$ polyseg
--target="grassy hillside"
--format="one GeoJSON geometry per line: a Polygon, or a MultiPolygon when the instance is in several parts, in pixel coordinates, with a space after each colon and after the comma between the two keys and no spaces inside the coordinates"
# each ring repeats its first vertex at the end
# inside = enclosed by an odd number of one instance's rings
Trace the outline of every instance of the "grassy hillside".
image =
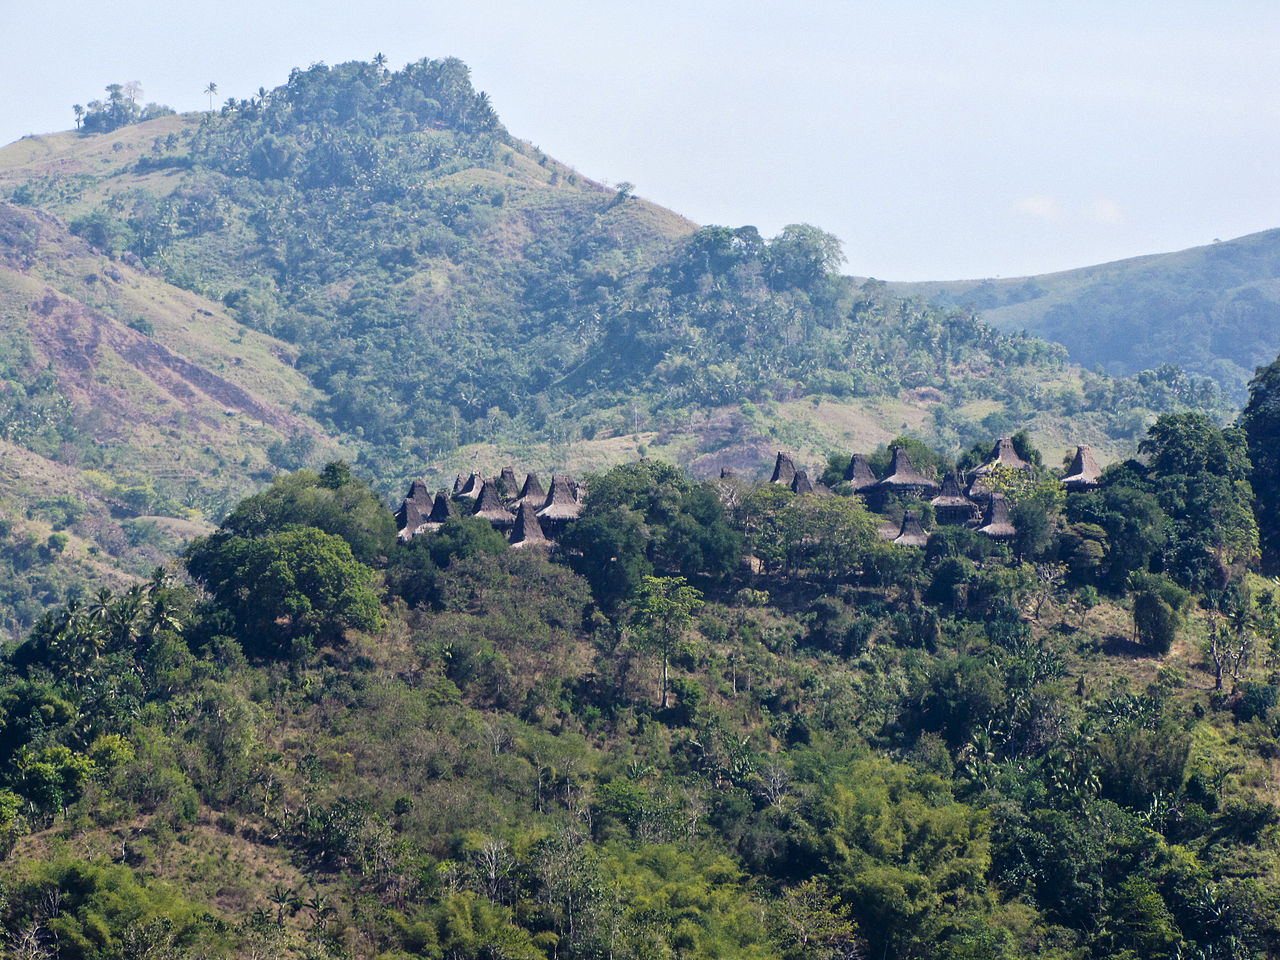
{"type": "Polygon", "coordinates": [[[8,481],[0,498],[0,511],[6,519],[7,588],[0,604],[17,625],[28,624],[42,605],[60,599],[66,590],[144,573],[182,537],[200,529],[274,472],[269,454],[293,443],[334,454],[339,450],[305,412],[316,393],[290,365],[294,350],[284,343],[243,328],[229,319],[222,305],[167,284],[141,267],[102,256],[47,214],[0,203],[0,434],[5,440],[8,481]],[[43,545],[50,534],[66,532],[70,545],[56,553],[24,550],[33,535],[43,545]]]}
{"type": "Polygon", "coordinates": [[[979,311],[985,320],[1003,331],[1021,331],[1066,345],[1074,361],[1090,368],[1097,365],[1113,375],[1123,376],[1173,363],[1193,373],[1214,378],[1237,403],[1243,400],[1246,385],[1256,368],[1270,362],[1280,350],[1280,231],[1270,231],[1174,253],[1153,255],[1053,274],[1019,278],[889,285],[906,296],[918,295],[942,306],[962,306],[979,311]]]}

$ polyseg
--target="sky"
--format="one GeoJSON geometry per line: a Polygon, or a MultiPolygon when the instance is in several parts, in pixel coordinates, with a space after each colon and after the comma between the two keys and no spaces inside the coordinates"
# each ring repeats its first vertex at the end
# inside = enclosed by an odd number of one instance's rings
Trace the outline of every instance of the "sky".
{"type": "Polygon", "coordinates": [[[598,181],[634,183],[637,194],[704,224],[755,225],[768,237],[789,223],[810,222],[842,239],[848,273],[896,281],[1028,275],[1184,248],[1280,226],[1280,3],[1151,1],[844,2],[488,0],[312,0],[308,2],[119,0],[106,6],[73,0],[0,0],[0,143],[73,126],[72,105],[101,97],[108,82],[141,81],[145,98],[183,110],[207,109],[206,85],[216,81],[221,99],[283,84],[291,68],[386,55],[394,68],[427,56],[463,58],[510,132],[598,181]]]}

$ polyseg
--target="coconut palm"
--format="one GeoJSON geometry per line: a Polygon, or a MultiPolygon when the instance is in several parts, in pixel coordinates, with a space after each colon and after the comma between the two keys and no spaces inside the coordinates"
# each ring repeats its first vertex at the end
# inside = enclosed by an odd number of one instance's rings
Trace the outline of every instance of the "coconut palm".
{"type": "Polygon", "coordinates": [[[217,94],[218,90],[216,83],[211,80],[203,92],[209,97],[209,109],[212,113],[212,97],[217,94]]]}

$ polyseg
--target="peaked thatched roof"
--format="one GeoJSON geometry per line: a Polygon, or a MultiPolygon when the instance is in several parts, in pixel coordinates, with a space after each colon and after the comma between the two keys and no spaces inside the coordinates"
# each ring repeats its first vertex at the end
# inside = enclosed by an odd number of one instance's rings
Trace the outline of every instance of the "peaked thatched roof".
{"type": "Polygon", "coordinates": [[[455,496],[477,498],[480,496],[485,481],[479,474],[473,472],[463,484],[461,488],[455,491],[455,496]]]}
{"type": "Polygon", "coordinates": [[[528,546],[549,546],[550,542],[546,537],[536,516],[534,507],[527,501],[520,505],[512,532],[510,541],[512,548],[522,548],[528,546]]]}
{"type": "Polygon", "coordinates": [[[964,495],[958,481],[958,477],[955,470],[949,470],[945,475],[940,494],[931,500],[931,504],[935,507],[974,507],[973,501],[964,495]]]}
{"type": "Polygon", "coordinates": [[[735,472],[733,469],[726,466],[722,466],[720,472],[720,479],[728,479],[736,476],[735,472]]]}
{"type": "Polygon", "coordinates": [[[775,464],[775,468],[770,482],[790,485],[793,480],[796,472],[794,464],[791,458],[782,452],[778,452],[775,464]]]}
{"type": "Polygon", "coordinates": [[[1097,486],[1102,473],[1101,469],[1096,462],[1088,445],[1079,445],[1076,449],[1075,457],[1062,480],[1063,485],[1071,489],[1079,490],[1092,488],[1097,486]]]}
{"type": "Polygon", "coordinates": [[[889,474],[875,485],[880,491],[909,490],[919,490],[924,492],[935,493],[940,490],[939,484],[918,472],[912,463],[906,450],[901,447],[894,447],[892,460],[889,474]]]}
{"type": "Polygon", "coordinates": [[[542,486],[536,473],[528,472],[513,507],[528,503],[535,510],[539,509],[546,501],[546,492],[542,486]]]}
{"type": "Polygon", "coordinates": [[[987,462],[978,467],[973,471],[975,476],[983,476],[989,473],[997,466],[1002,466],[1012,469],[1026,471],[1031,470],[1031,465],[1018,455],[1010,438],[999,438],[996,443],[987,462]]]}
{"type": "Polygon", "coordinates": [[[900,545],[922,547],[927,544],[928,536],[921,525],[917,516],[913,511],[907,511],[904,515],[899,533],[893,542],[900,545]]]}
{"type": "Polygon", "coordinates": [[[507,466],[502,469],[498,482],[499,492],[504,500],[511,500],[516,498],[519,494],[519,484],[514,473],[514,469],[510,466],[507,466]]]}
{"type": "Polygon", "coordinates": [[[986,524],[979,528],[979,532],[994,539],[1003,539],[1012,538],[1017,531],[1011,521],[1008,500],[1002,494],[994,494],[989,503],[985,517],[986,524]]]}
{"type": "Polygon", "coordinates": [[[812,494],[816,491],[814,485],[810,480],[805,470],[797,470],[794,475],[790,486],[793,492],[798,495],[807,494],[812,494]]]}
{"type": "Polygon", "coordinates": [[[461,474],[455,476],[455,480],[453,486],[453,495],[460,495],[464,485],[464,479],[461,474]]]}
{"type": "Polygon", "coordinates": [[[443,491],[439,491],[436,495],[432,508],[426,519],[426,523],[437,524],[442,524],[455,513],[453,502],[443,491]]]}
{"type": "Polygon", "coordinates": [[[878,481],[870,467],[865,455],[859,453],[852,455],[849,467],[845,469],[844,480],[850,482],[852,488],[855,493],[875,485],[878,481]]]}
{"type": "Polygon", "coordinates": [[[561,521],[577,519],[581,512],[581,505],[574,496],[570,479],[561,475],[554,475],[544,506],[536,512],[539,519],[561,521]]]}
{"type": "Polygon", "coordinates": [[[488,520],[496,526],[509,526],[514,523],[515,517],[503,504],[498,492],[498,485],[496,479],[483,482],[475,510],[474,515],[488,520]]]}
{"type": "Polygon", "coordinates": [[[429,508],[430,495],[423,481],[415,480],[411,485],[410,492],[395,513],[395,518],[398,530],[412,530],[423,521],[426,512],[429,508]]]}

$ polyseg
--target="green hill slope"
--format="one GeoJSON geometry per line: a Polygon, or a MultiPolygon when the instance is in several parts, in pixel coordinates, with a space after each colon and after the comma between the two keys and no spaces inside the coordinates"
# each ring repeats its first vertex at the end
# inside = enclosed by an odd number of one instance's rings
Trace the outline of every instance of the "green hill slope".
{"type": "Polygon", "coordinates": [[[819,469],[832,450],[874,447],[909,428],[952,453],[1023,427],[1056,459],[1076,442],[1091,442],[1104,460],[1125,453],[1156,413],[1190,406],[1223,412],[1220,396],[1174,369],[1121,381],[1083,372],[1058,347],[1027,336],[1005,336],[969,315],[901,300],[882,286],[841,277],[839,242],[816,228],[795,224],[769,240],[752,228],[704,227],[622,190],[591,181],[507,133],[461,62],[425,60],[394,73],[364,62],[294,71],[286,85],[204,115],[166,116],[101,132],[26,138],[0,151],[0,279],[8,352],[10,440],[49,460],[131,488],[152,486],[145,513],[216,521],[226,503],[280,467],[296,468],[340,452],[373,478],[389,499],[413,475],[446,482],[458,471],[492,472],[512,460],[536,469],[596,469],[650,452],[711,475],[723,465],[762,471],[780,445],[819,469]]]}
{"type": "Polygon", "coordinates": [[[1074,361],[1090,367],[1098,365],[1113,375],[1124,376],[1165,364],[1177,364],[1194,373],[1214,378],[1238,402],[1243,399],[1245,386],[1257,367],[1269,363],[1280,349],[1280,230],[1272,230],[1212,245],[1039,276],[993,280],[889,284],[894,291],[945,306],[962,306],[979,311],[985,320],[1003,331],[1021,331],[1066,345],[1074,361]]]}

